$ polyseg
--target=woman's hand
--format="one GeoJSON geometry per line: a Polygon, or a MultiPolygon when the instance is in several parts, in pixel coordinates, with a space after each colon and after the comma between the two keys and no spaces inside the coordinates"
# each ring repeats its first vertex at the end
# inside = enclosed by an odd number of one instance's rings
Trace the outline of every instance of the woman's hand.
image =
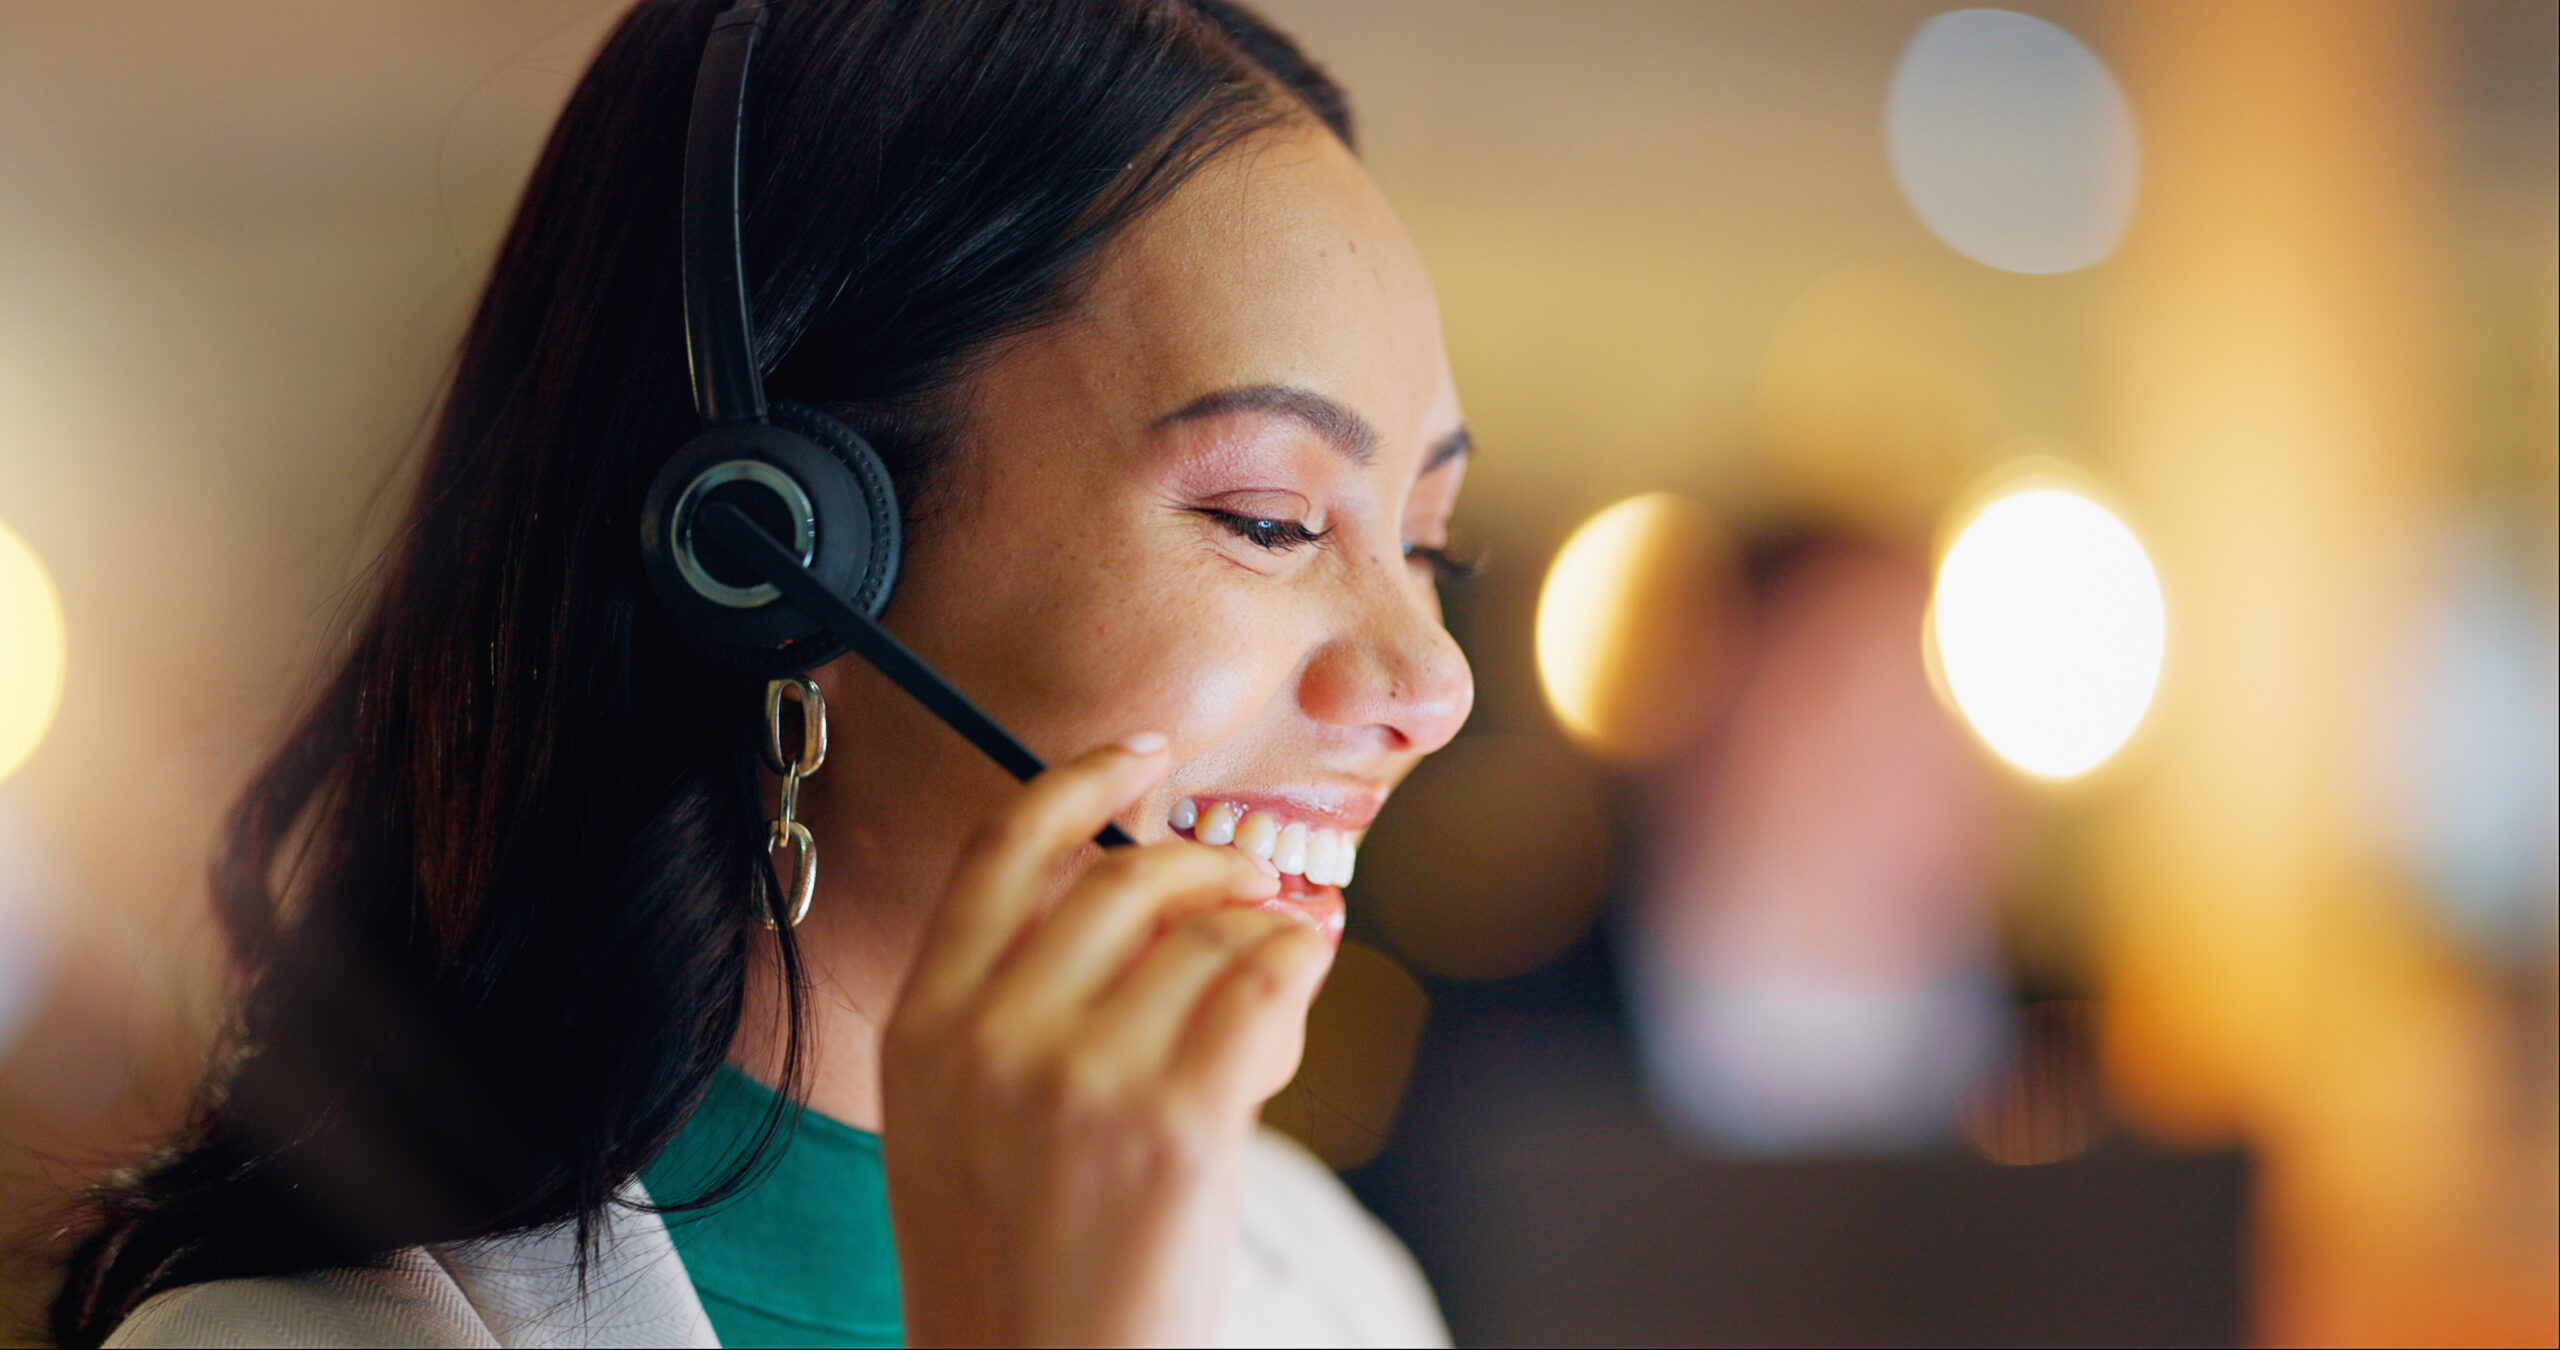
{"type": "Polygon", "coordinates": [[[1214,1335],[1231,1253],[1242,1159],[1259,1107],[1295,1073],[1308,1005],[1331,962],[1330,944],[1303,923],[1232,903],[1269,898],[1278,878],[1242,851],[1178,841],[1105,853],[1043,914],[1040,905],[1095,832],[1164,772],[1163,738],[1141,736],[1050,770],[984,828],[959,863],[885,1036],[883,1145],[910,1345],[1205,1345],[1214,1335]]]}

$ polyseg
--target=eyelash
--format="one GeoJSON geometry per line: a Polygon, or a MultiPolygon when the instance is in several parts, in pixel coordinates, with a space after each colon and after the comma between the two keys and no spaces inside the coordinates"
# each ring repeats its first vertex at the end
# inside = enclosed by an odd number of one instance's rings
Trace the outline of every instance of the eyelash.
{"type": "Polygon", "coordinates": [[[1242,539],[1272,553],[1288,553],[1305,546],[1321,543],[1332,531],[1314,531],[1297,521],[1251,516],[1204,507],[1194,509],[1200,514],[1242,539]]]}
{"type": "Polygon", "coordinates": [[[1419,545],[1406,545],[1403,553],[1407,558],[1420,560],[1430,568],[1436,581],[1445,583],[1472,579],[1481,573],[1481,565],[1479,559],[1457,557],[1443,547],[1419,545]]]}
{"type": "MultiPolygon", "coordinates": [[[[1277,553],[1292,553],[1313,543],[1320,543],[1335,530],[1310,530],[1294,520],[1274,520],[1266,515],[1245,515],[1212,507],[1196,507],[1197,511],[1246,543],[1277,553]]],[[[1407,543],[1404,558],[1415,558],[1430,569],[1433,581],[1466,581],[1483,569],[1474,558],[1463,558],[1430,543],[1407,543]]]]}
{"type": "MultiPolygon", "coordinates": [[[[1274,553],[1288,553],[1305,546],[1321,544],[1332,531],[1314,531],[1298,521],[1252,516],[1205,507],[1194,510],[1248,543],[1274,553]]],[[[1426,564],[1437,582],[1463,581],[1479,575],[1480,565],[1476,559],[1458,557],[1441,546],[1405,545],[1402,556],[1426,564]]]]}

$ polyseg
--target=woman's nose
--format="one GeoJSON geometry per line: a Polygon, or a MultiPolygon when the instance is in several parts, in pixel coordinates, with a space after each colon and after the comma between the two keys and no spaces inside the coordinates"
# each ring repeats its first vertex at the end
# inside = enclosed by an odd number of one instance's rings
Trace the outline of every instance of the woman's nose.
{"type": "Polygon", "coordinates": [[[1453,738],[1471,712],[1474,689],[1467,658],[1432,609],[1415,596],[1408,581],[1399,587],[1386,587],[1361,609],[1364,622],[1339,634],[1318,651],[1301,679],[1300,700],[1305,713],[1321,723],[1344,728],[1378,727],[1391,750],[1422,755],[1437,750],[1453,738]]]}

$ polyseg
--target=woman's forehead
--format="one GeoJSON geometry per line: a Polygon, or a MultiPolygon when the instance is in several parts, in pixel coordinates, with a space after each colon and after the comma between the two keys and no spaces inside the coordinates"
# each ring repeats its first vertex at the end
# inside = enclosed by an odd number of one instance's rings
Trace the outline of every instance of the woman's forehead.
{"type": "Polygon", "coordinates": [[[1094,367],[1088,382],[1115,404],[1114,419],[1147,423],[1223,389],[1282,387],[1310,390],[1360,411],[1395,449],[1407,452],[1454,429],[1458,417],[1429,276],[1410,238],[1355,158],[1328,134],[1316,130],[1266,134],[1220,157],[1128,230],[1103,261],[1078,315],[1052,335],[1078,363],[1094,367]]]}

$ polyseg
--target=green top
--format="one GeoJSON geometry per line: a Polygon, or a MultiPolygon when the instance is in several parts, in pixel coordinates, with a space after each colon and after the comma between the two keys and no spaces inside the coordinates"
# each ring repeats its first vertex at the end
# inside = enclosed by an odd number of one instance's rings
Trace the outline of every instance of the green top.
{"type": "MultiPolygon", "coordinates": [[[[900,1291],[878,1136],[804,1110],[770,1169],[748,1192],[710,1210],[666,1215],[669,1232],[722,1347],[840,1346],[893,1348],[902,1344],[900,1291]]],[[[642,1178],[653,1201],[677,1204],[702,1194],[754,1136],[775,1094],[733,1067],[721,1068],[703,1104],[642,1178]]]]}

